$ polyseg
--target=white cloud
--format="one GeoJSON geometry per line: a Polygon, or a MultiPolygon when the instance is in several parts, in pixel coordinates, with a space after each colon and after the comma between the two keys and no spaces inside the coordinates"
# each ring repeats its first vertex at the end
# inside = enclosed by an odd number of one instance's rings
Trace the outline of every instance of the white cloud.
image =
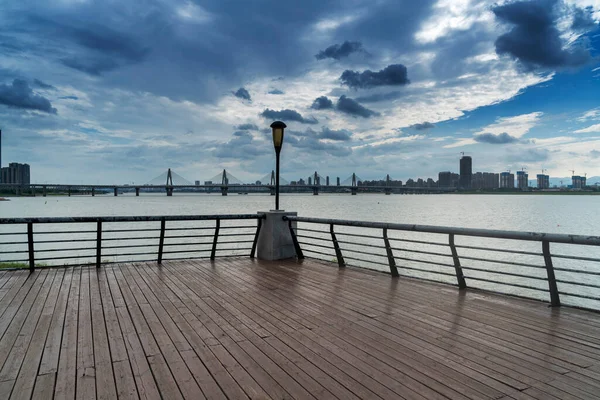
{"type": "Polygon", "coordinates": [[[481,129],[476,135],[487,133],[498,135],[504,133],[506,133],[514,137],[519,138],[523,136],[539,123],[539,121],[543,114],[542,112],[535,112],[511,117],[498,118],[496,122],[481,129]]]}
{"type": "Polygon", "coordinates": [[[183,5],[178,6],[175,11],[178,17],[187,22],[200,23],[204,23],[208,22],[212,20],[212,15],[199,6],[188,0],[183,3],[183,5]]]}
{"type": "Polygon", "coordinates": [[[573,131],[573,133],[600,133],[600,124],[596,124],[585,128],[573,131]]]}
{"type": "Polygon", "coordinates": [[[581,117],[577,118],[578,121],[584,122],[590,120],[595,120],[600,119],[600,106],[599,108],[595,108],[583,113],[581,117]]]}

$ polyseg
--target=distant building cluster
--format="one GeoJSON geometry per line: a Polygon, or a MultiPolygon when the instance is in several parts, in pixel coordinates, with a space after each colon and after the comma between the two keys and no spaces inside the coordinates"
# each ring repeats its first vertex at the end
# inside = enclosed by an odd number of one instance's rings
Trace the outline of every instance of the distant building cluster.
{"type": "Polygon", "coordinates": [[[9,163],[9,167],[2,167],[0,170],[0,183],[11,184],[30,185],[30,166],[27,164],[13,163],[9,163]]]}

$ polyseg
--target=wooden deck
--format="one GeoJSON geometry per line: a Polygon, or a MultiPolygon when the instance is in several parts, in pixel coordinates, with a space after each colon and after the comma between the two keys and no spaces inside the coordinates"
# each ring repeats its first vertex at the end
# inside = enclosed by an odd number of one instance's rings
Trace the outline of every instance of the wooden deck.
{"type": "Polygon", "coordinates": [[[546,304],[444,286],[354,269],[339,270],[331,265],[305,259],[303,263],[254,261],[244,257],[209,261],[165,262],[162,267],[149,263],[116,265],[98,269],[86,267],[43,269],[30,276],[24,271],[0,271],[0,399],[100,398],[277,399],[299,398],[338,399],[374,398],[437,399],[598,399],[600,395],[600,314],[567,308],[551,309],[546,304]]]}

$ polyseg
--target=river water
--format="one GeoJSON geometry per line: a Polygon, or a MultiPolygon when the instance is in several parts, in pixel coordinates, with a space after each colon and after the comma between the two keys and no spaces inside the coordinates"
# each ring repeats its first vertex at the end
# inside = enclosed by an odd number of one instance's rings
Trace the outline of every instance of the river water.
{"type": "MultiPolygon", "coordinates": [[[[297,211],[299,216],[413,224],[600,236],[600,196],[544,195],[464,195],[452,194],[430,195],[338,194],[281,194],[280,208],[290,211],[297,211]]],[[[274,197],[266,194],[236,195],[175,193],[171,198],[163,194],[119,195],[81,196],[15,197],[7,202],[0,202],[0,218],[17,217],[96,216],[189,215],[256,213],[274,208],[274,197]]],[[[473,260],[462,260],[469,286],[547,300],[548,293],[475,280],[475,278],[489,279],[547,290],[547,282],[541,279],[529,280],[517,277],[499,276],[468,269],[469,267],[523,274],[545,279],[545,270],[473,260]]],[[[451,275],[441,276],[435,273],[442,271],[454,273],[446,267],[452,264],[448,247],[433,246],[392,242],[405,251],[395,251],[395,256],[407,259],[397,261],[402,274],[451,283],[457,282],[451,275]],[[410,253],[410,250],[442,252],[445,256],[410,253]],[[446,266],[413,261],[409,259],[441,263],[446,266]]],[[[541,252],[540,242],[521,242],[505,240],[457,237],[457,244],[523,251],[541,252]]],[[[473,250],[459,249],[460,256],[482,258],[544,266],[543,257],[501,253],[473,250]]],[[[387,269],[385,251],[380,248],[374,250],[349,243],[341,246],[349,251],[359,249],[375,252],[381,256],[357,256],[362,260],[346,259],[348,264],[383,270],[387,269]]],[[[600,249],[589,246],[553,245],[551,253],[600,258],[600,249]]],[[[600,263],[559,259],[554,260],[555,267],[600,272],[600,263]]],[[[448,243],[448,236],[402,232],[390,232],[390,237],[448,243]]],[[[600,284],[600,277],[557,271],[557,278],[574,282],[600,284]]],[[[561,283],[558,290],[600,298],[600,289],[561,283]]],[[[303,245],[309,255],[329,261],[336,261],[334,250],[325,250],[326,255],[309,253],[311,249],[322,251],[320,247],[311,247],[308,243],[328,243],[304,239],[307,244],[303,245]]],[[[588,300],[562,295],[563,303],[600,308],[600,301],[588,300]]],[[[381,235],[380,231],[340,228],[339,232],[381,235]]],[[[327,226],[300,224],[299,228],[328,230],[327,226]]],[[[1,244],[10,236],[0,237],[0,250],[18,248],[1,244]]],[[[380,239],[361,239],[360,243],[382,244],[380,239]]],[[[337,239],[352,241],[358,239],[341,235],[337,239]]],[[[0,253],[0,261],[11,260],[9,256],[0,253]]],[[[16,228],[0,225],[0,232],[16,228]]],[[[329,239],[329,234],[311,234],[329,239]]],[[[56,225],[57,230],[66,228],[56,225]]]]}

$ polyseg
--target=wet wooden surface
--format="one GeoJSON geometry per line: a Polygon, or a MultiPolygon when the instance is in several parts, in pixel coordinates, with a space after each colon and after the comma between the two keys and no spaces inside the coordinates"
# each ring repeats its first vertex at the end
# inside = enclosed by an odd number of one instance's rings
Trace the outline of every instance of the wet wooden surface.
{"type": "Polygon", "coordinates": [[[98,398],[277,399],[354,399],[358,398],[453,399],[600,399],[600,314],[569,308],[549,308],[546,304],[441,285],[356,269],[339,270],[335,265],[312,260],[269,262],[238,258],[216,260],[126,264],[101,267],[74,267],[38,270],[31,276],[25,271],[0,271],[0,399],[98,398]]]}

